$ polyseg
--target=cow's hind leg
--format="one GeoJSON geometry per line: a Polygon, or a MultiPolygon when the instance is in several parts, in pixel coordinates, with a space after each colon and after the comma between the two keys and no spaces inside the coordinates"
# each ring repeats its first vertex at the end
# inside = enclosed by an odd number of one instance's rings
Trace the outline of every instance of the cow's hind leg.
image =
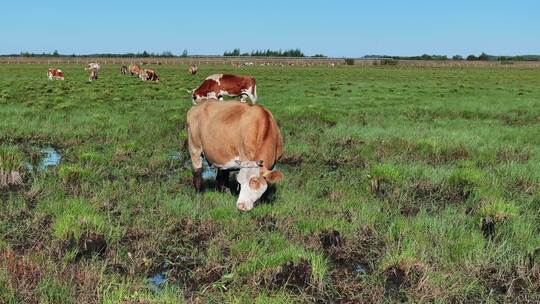
{"type": "Polygon", "coordinates": [[[189,151],[193,167],[193,182],[195,189],[199,192],[204,192],[204,187],[202,175],[202,149],[194,145],[193,140],[189,136],[188,141],[189,151]]]}
{"type": "Polygon", "coordinates": [[[227,186],[229,181],[229,170],[222,170],[218,169],[217,173],[216,180],[217,187],[219,191],[224,192],[227,190],[227,186]]]}

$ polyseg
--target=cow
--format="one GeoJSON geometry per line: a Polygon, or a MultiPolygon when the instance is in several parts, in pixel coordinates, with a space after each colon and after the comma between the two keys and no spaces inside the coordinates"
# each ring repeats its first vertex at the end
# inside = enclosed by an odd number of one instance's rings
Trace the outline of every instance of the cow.
{"type": "Polygon", "coordinates": [[[142,69],[139,75],[140,79],[144,81],[154,81],[159,82],[160,78],[159,77],[154,70],[148,69],[142,69]]]}
{"type": "Polygon", "coordinates": [[[134,75],[139,76],[142,70],[140,66],[141,65],[134,64],[130,64],[128,68],[129,71],[132,76],[134,75]]]}
{"type": "Polygon", "coordinates": [[[88,63],[86,69],[87,70],[95,69],[99,71],[100,67],[100,64],[98,63],[88,63]]]}
{"type": "Polygon", "coordinates": [[[52,79],[60,80],[64,80],[64,73],[59,69],[53,68],[49,68],[47,74],[49,80],[54,80],[52,79]]]}
{"type": "Polygon", "coordinates": [[[252,103],[255,104],[257,100],[256,86],[256,82],[255,78],[248,76],[241,76],[226,74],[214,74],[207,77],[200,86],[192,91],[192,100],[194,104],[203,99],[216,99],[223,100],[223,96],[240,97],[242,102],[246,102],[246,98],[249,97],[252,103]]]}
{"type": "Polygon", "coordinates": [[[88,68],[86,69],[89,73],[89,82],[91,82],[98,79],[98,69],[94,68],[88,68]]]}
{"type": "Polygon", "coordinates": [[[283,174],[279,171],[274,170],[275,163],[281,158],[283,151],[283,140],[279,128],[270,111],[259,105],[250,105],[239,101],[223,102],[207,99],[192,107],[187,113],[188,147],[193,167],[193,182],[195,189],[199,192],[205,191],[202,176],[202,168],[203,156],[209,163],[218,168],[216,182],[220,190],[224,190],[228,181],[229,171],[239,171],[236,179],[240,185],[240,191],[236,206],[241,211],[248,211],[252,209],[255,203],[268,188],[268,183],[273,184],[283,179],[283,174]]]}
{"type": "Polygon", "coordinates": [[[121,65],[120,73],[123,75],[127,75],[128,73],[128,67],[124,65],[122,67],[121,65]]]}
{"type": "Polygon", "coordinates": [[[198,67],[195,65],[191,65],[188,69],[188,74],[193,75],[197,74],[198,70],[198,67]]]}

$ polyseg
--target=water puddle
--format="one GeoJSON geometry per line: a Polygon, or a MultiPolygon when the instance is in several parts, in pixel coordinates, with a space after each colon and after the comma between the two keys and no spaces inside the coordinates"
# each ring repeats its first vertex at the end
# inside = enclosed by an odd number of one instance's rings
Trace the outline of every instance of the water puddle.
{"type": "Polygon", "coordinates": [[[203,162],[203,166],[202,177],[204,180],[213,180],[216,178],[217,174],[217,169],[214,167],[210,166],[210,164],[204,158],[203,162]]]}
{"type": "Polygon", "coordinates": [[[43,156],[39,165],[39,169],[42,170],[46,170],[48,167],[55,166],[59,165],[62,157],[60,153],[58,151],[51,147],[46,147],[39,152],[41,152],[43,156]]]}
{"type": "Polygon", "coordinates": [[[169,270],[169,262],[165,260],[157,270],[152,275],[147,278],[147,280],[151,287],[152,288],[157,290],[158,289],[168,281],[167,274],[169,270]]]}
{"type": "Polygon", "coordinates": [[[166,275],[166,271],[161,271],[148,278],[149,283],[154,287],[159,287],[164,284],[167,280],[166,275]]]}
{"type": "MultiPolygon", "coordinates": [[[[62,158],[61,153],[57,150],[51,147],[47,147],[39,150],[42,156],[37,164],[37,171],[44,171],[51,167],[56,166],[60,164],[62,158]]],[[[35,164],[28,162],[24,165],[29,172],[34,172],[35,164]]]]}
{"type": "MultiPolygon", "coordinates": [[[[203,158],[202,178],[205,180],[213,180],[216,178],[217,174],[217,168],[214,167],[209,164],[206,159],[203,158]]],[[[169,158],[174,161],[180,161],[182,158],[179,152],[172,152],[169,154],[169,158]]],[[[191,160],[187,160],[186,162],[185,160],[184,167],[187,169],[192,169],[192,164],[191,160]]]]}
{"type": "Polygon", "coordinates": [[[365,268],[362,264],[357,264],[355,268],[355,272],[359,274],[366,274],[367,272],[365,268]]]}

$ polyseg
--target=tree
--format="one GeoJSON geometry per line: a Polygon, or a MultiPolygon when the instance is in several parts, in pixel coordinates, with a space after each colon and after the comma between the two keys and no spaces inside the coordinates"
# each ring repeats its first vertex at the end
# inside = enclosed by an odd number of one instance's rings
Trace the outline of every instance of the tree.
{"type": "Polygon", "coordinates": [[[56,49],[52,54],[52,56],[57,57],[59,56],[59,53],[56,49]]]}
{"type": "Polygon", "coordinates": [[[161,57],[172,57],[174,56],[171,51],[164,51],[163,53],[162,51],[161,57]]]}
{"type": "Polygon", "coordinates": [[[239,48],[235,48],[232,52],[224,52],[224,56],[240,56],[240,50],[239,48]]]}
{"type": "Polygon", "coordinates": [[[188,57],[188,52],[185,48],[182,53],[181,57],[188,57]]]}
{"type": "Polygon", "coordinates": [[[451,58],[454,60],[463,60],[463,57],[460,55],[455,55],[451,58]]]}
{"type": "Polygon", "coordinates": [[[470,54],[472,55],[467,56],[466,60],[471,61],[478,60],[478,58],[474,55],[470,54]]]}
{"type": "Polygon", "coordinates": [[[486,61],[490,59],[489,58],[488,54],[487,54],[484,52],[482,52],[480,56],[479,55],[478,60],[486,61]]]}

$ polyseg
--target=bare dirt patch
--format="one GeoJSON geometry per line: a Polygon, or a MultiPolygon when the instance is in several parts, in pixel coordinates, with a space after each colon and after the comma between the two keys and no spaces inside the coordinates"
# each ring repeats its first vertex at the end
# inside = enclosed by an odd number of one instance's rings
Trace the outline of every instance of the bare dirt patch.
{"type": "Polygon", "coordinates": [[[309,286],[312,270],[310,263],[306,259],[302,258],[296,263],[289,261],[282,265],[271,281],[271,287],[278,288],[285,287],[300,290],[300,291],[305,289],[309,286]]]}

